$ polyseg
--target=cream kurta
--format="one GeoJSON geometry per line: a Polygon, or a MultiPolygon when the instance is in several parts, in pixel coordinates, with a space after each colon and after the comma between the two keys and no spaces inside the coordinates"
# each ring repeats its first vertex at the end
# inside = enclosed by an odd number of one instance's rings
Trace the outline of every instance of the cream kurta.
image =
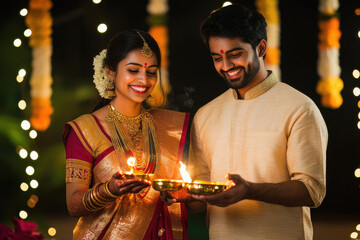
{"type": "MultiPolygon", "coordinates": [[[[325,195],[325,169],[326,165],[327,129],[320,112],[311,99],[284,83],[276,81],[275,75],[271,74],[262,82],[245,93],[245,100],[236,99],[235,91],[230,89],[200,109],[195,115],[191,132],[191,138],[189,170],[193,180],[201,180],[224,181],[227,173],[239,174],[248,181],[260,183],[264,182],[277,183],[292,179],[302,181],[308,189],[316,208],[320,205],[325,195]]],[[[208,207],[210,220],[210,239],[243,239],[247,240],[262,239],[282,240],[287,239],[312,239],[312,227],[309,207],[288,207],[251,200],[244,200],[230,206],[223,208],[212,206],[208,207]]]]}

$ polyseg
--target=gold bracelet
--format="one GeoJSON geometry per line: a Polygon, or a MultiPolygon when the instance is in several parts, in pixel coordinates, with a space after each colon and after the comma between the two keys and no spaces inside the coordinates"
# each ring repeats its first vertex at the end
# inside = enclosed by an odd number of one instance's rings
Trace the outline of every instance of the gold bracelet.
{"type": "Polygon", "coordinates": [[[109,189],[109,185],[110,181],[107,181],[103,186],[104,193],[110,197],[114,198],[118,198],[120,196],[115,195],[112,193],[111,192],[109,189]]]}
{"type": "Polygon", "coordinates": [[[91,190],[90,188],[88,191],[86,191],[84,195],[82,200],[84,208],[89,211],[96,211],[99,210],[95,208],[91,203],[89,198],[89,194],[91,190]]]}
{"type": "Polygon", "coordinates": [[[99,189],[101,183],[97,183],[94,187],[86,191],[83,197],[82,202],[85,209],[89,211],[97,211],[103,208],[108,205],[111,201],[103,201],[99,199],[100,194],[99,189]]]}
{"type": "Polygon", "coordinates": [[[103,207],[107,205],[114,200],[114,198],[108,199],[103,198],[100,193],[99,188],[100,190],[100,184],[98,184],[94,187],[94,191],[92,191],[92,201],[97,205],[100,207],[103,207]]]}
{"type": "Polygon", "coordinates": [[[87,197],[88,191],[86,191],[83,196],[82,201],[84,208],[89,211],[93,211],[92,210],[88,205],[87,202],[86,198],[87,200],[87,197]]]}

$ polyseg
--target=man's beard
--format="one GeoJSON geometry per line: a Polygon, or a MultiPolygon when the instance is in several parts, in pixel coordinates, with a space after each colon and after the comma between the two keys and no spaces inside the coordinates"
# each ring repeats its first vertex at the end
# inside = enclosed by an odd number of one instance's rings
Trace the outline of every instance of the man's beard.
{"type": "Polygon", "coordinates": [[[219,71],[221,72],[220,76],[224,79],[228,86],[233,89],[240,89],[245,87],[251,82],[254,77],[258,72],[260,67],[260,63],[259,60],[255,54],[253,58],[253,63],[252,65],[248,64],[247,68],[247,72],[244,67],[235,67],[227,71],[227,72],[232,71],[237,69],[241,69],[243,72],[243,76],[239,78],[231,80],[228,79],[227,76],[223,70],[219,71]]]}

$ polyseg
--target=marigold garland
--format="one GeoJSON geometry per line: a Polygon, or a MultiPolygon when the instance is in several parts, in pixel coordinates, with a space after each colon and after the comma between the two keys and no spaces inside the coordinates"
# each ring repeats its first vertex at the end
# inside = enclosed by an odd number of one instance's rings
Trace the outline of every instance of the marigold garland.
{"type": "Polygon", "coordinates": [[[32,72],[30,80],[31,91],[30,92],[32,108],[32,115],[30,119],[33,128],[40,131],[45,131],[49,126],[51,121],[50,116],[53,112],[50,98],[52,94],[51,83],[52,85],[51,68],[52,40],[50,36],[52,32],[52,18],[50,12],[52,5],[51,0],[30,0],[29,5],[29,12],[25,20],[26,24],[32,32],[29,43],[32,48],[32,72]]]}
{"type": "Polygon", "coordinates": [[[149,29],[149,33],[157,42],[161,51],[162,58],[161,73],[161,86],[164,92],[163,95],[160,88],[159,81],[156,85],[151,95],[152,97],[147,103],[153,107],[157,107],[165,105],[167,101],[167,94],[171,91],[171,87],[169,82],[168,73],[168,36],[167,17],[168,7],[167,0],[150,0],[148,4],[147,9],[149,14],[148,19],[149,29]]]}
{"type": "Polygon", "coordinates": [[[267,24],[268,46],[265,60],[265,64],[268,69],[272,70],[277,77],[281,80],[280,60],[281,56],[281,52],[279,48],[280,46],[280,16],[278,8],[278,0],[256,0],[255,4],[259,12],[265,17],[267,24]]]}
{"type": "Polygon", "coordinates": [[[319,38],[318,49],[318,69],[317,69],[320,79],[315,90],[321,95],[321,104],[325,107],[336,109],[342,105],[343,100],[340,93],[343,88],[343,82],[340,77],[341,69],[339,65],[339,51],[340,45],[339,41],[341,36],[341,33],[339,29],[340,25],[338,12],[339,4],[338,0],[319,0],[319,22],[318,20],[319,31],[318,40],[319,38]]]}

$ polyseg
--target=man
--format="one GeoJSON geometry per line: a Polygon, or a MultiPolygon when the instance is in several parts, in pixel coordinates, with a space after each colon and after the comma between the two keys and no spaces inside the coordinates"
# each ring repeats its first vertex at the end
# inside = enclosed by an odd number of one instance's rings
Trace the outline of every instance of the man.
{"type": "MultiPolygon", "coordinates": [[[[193,199],[201,201],[208,205],[209,229],[210,239],[271,239],[275,240],[292,239],[312,239],[313,234],[309,207],[319,207],[325,195],[325,171],[327,139],[327,128],[319,110],[311,99],[284,83],[278,81],[272,72],[265,69],[264,60],[267,48],[266,23],[263,15],[238,5],[231,5],[214,11],[201,25],[201,34],[209,50],[216,70],[225,81],[230,89],[198,110],[194,118],[191,133],[189,164],[189,171],[193,180],[225,181],[225,174],[235,185],[223,192],[212,195],[192,195],[193,199]]],[[[187,202],[189,210],[197,208],[200,202],[187,202]]]]}

